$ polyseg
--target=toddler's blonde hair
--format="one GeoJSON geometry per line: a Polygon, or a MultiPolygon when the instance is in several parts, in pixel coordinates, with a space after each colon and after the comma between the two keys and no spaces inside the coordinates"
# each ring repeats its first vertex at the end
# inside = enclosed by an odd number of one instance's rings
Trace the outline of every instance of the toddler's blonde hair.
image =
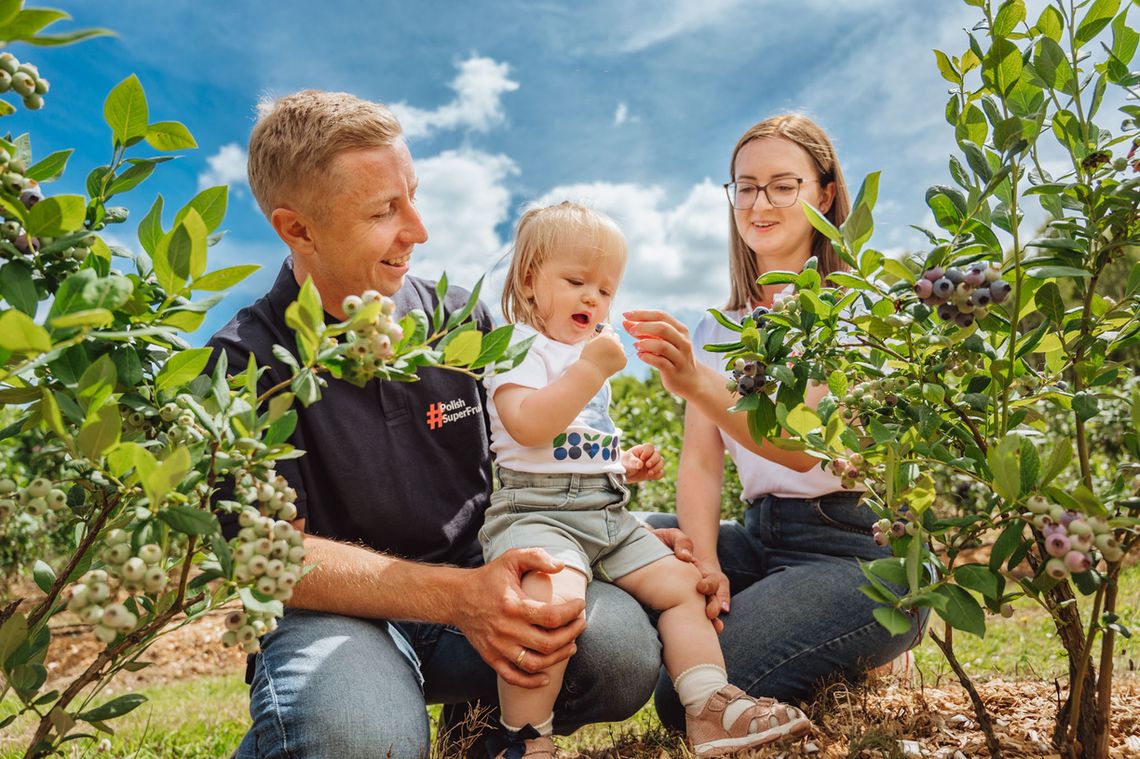
{"type": "Polygon", "coordinates": [[[542,320],[536,309],[534,301],[526,296],[525,289],[528,282],[554,254],[572,248],[594,256],[619,256],[624,260],[627,254],[626,240],[615,222],[606,215],[571,201],[564,201],[559,204],[529,209],[520,219],[516,228],[514,250],[503,291],[500,308],[508,322],[527,324],[542,331],[542,320]]]}

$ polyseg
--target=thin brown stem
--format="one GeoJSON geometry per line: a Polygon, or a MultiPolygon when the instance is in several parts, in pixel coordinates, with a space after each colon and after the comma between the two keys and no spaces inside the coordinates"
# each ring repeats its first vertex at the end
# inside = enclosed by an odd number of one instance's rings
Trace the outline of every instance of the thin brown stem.
{"type": "Polygon", "coordinates": [[[970,698],[980,727],[984,735],[991,759],[1001,759],[1002,755],[1000,743],[994,731],[993,724],[985,704],[981,698],[969,676],[962,667],[954,653],[951,638],[951,628],[947,624],[946,629],[946,640],[941,639],[932,629],[929,635],[942,652],[970,698]]]}

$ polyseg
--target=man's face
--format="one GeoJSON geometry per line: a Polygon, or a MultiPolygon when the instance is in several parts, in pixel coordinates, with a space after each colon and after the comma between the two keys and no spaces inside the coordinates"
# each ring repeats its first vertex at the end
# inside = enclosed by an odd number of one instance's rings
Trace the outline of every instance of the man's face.
{"type": "Polygon", "coordinates": [[[427,241],[427,233],[414,203],[417,181],[410,153],[401,140],[389,146],[341,152],[333,161],[323,182],[323,196],[315,204],[309,219],[309,228],[314,250],[306,259],[302,272],[312,274],[327,311],[343,319],[340,306],[345,296],[371,289],[390,296],[402,287],[414,245],[427,241]]]}

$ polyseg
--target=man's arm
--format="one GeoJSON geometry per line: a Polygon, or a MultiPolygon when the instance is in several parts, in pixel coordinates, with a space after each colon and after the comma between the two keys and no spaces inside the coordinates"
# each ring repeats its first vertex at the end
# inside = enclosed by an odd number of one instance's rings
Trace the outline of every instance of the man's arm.
{"type": "MultiPolygon", "coordinates": [[[[364,618],[405,619],[451,624],[460,629],[483,659],[507,682],[522,687],[540,687],[549,680],[542,671],[576,652],[574,641],[585,628],[583,600],[549,604],[527,599],[519,580],[527,571],[558,572],[563,566],[538,549],[513,550],[491,563],[473,570],[398,559],[363,547],[305,535],[305,565],[313,567],[295,587],[288,606],[364,618]],[[519,652],[525,649],[529,652],[519,663],[519,652]]],[[[293,524],[303,531],[304,519],[293,524]]]]}

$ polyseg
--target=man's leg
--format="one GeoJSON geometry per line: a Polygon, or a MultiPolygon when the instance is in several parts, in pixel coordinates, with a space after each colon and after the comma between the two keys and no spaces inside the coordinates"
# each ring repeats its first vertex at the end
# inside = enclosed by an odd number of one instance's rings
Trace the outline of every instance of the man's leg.
{"type": "MultiPolygon", "coordinates": [[[[622,721],[636,713],[650,698],[661,665],[660,646],[655,629],[640,604],[626,593],[608,583],[593,581],[587,587],[586,630],[577,640],[578,651],[571,659],[566,671],[563,690],[555,706],[555,733],[568,734],[585,724],[622,721]]],[[[484,704],[494,704],[496,699],[495,674],[482,660],[463,636],[448,627],[443,633],[431,654],[426,656],[422,669],[425,679],[425,693],[428,703],[454,704],[479,700],[484,704]]],[[[490,722],[498,721],[495,713],[490,722]]]]}
{"type": "Polygon", "coordinates": [[[429,740],[428,722],[415,655],[406,640],[387,623],[290,609],[275,632],[263,639],[251,689],[252,726],[238,750],[239,759],[332,756],[345,759],[383,757],[418,759],[427,755],[429,740]]]}

